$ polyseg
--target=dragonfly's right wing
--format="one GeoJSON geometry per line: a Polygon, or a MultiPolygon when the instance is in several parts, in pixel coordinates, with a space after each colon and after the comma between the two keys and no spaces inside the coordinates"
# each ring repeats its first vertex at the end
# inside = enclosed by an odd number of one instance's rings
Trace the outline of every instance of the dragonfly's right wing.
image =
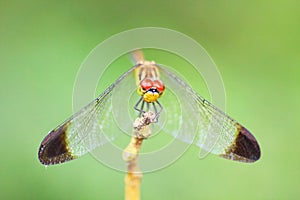
{"type": "Polygon", "coordinates": [[[116,125],[111,117],[112,113],[112,94],[117,88],[121,86],[121,82],[126,84],[129,81],[133,83],[133,87],[135,87],[134,82],[130,76],[131,72],[139,65],[136,65],[125,73],[97,98],[72,116],[63,123],[53,130],[45,137],[40,146],[38,155],[41,163],[45,165],[49,165],[61,163],[70,160],[74,159],[87,153],[102,145],[112,141],[121,132],[113,130],[116,125]]]}
{"type": "MultiPolygon", "coordinates": [[[[161,66],[158,66],[164,82],[167,88],[174,92],[180,103],[180,108],[173,109],[169,109],[168,116],[173,122],[177,120],[179,129],[169,130],[166,132],[171,132],[173,136],[185,142],[194,143],[206,152],[212,153],[229,159],[245,162],[253,162],[259,159],[260,155],[260,148],[255,138],[249,131],[236,121],[207,101],[193,90],[187,83],[173,73],[161,66]],[[181,117],[177,114],[181,112],[181,117]]],[[[163,106],[168,106],[167,104],[163,104],[163,106]]],[[[203,151],[201,156],[204,156],[203,151]]],[[[167,97],[167,91],[165,95],[167,97]]]]}

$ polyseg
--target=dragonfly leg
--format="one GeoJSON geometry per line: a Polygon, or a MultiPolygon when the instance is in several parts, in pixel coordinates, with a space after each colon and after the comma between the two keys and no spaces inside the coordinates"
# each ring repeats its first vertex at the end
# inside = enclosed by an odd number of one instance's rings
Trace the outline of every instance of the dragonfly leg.
{"type": "Polygon", "coordinates": [[[135,105],[134,108],[136,110],[139,112],[139,116],[142,116],[140,115],[146,111],[143,110],[144,108],[145,101],[143,101],[143,97],[141,97],[135,105]],[[142,104],[141,105],[141,106],[138,105],[142,104]]]}
{"type": "Polygon", "coordinates": [[[153,120],[154,123],[157,123],[158,121],[159,114],[158,113],[157,108],[155,104],[155,102],[152,103],[155,113],[155,116],[153,120]]]}
{"type": "Polygon", "coordinates": [[[162,112],[163,108],[163,106],[157,101],[155,102],[159,105],[160,109],[158,113],[156,114],[158,115],[162,112]]]}
{"type": "Polygon", "coordinates": [[[163,109],[162,105],[157,101],[152,103],[155,113],[154,121],[152,122],[158,122],[158,118],[160,114],[163,109]],[[156,102],[159,106],[159,112],[155,104],[156,102]]]}
{"type": "Polygon", "coordinates": [[[139,115],[140,117],[142,113],[145,113],[144,108],[145,101],[142,101],[141,107],[139,111],[140,112],[139,115]]]}
{"type": "Polygon", "coordinates": [[[155,115],[158,113],[157,110],[155,103],[154,102],[152,103],[155,113],[155,115]]]}
{"type": "MultiPolygon", "coordinates": [[[[151,110],[150,109],[150,103],[144,101],[142,96],[135,105],[134,108],[136,110],[139,112],[139,116],[140,116],[147,111],[151,110]],[[147,109],[145,111],[144,108],[146,102],[147,109]]],[[[153,102],[152,101],[152,106],[154,110],[155,115],[153,123],[154,122],[158,122],[158,118],[160,114],[163,109],[162,105],[157,101],[153,102]],[[156,103],[159,107],[158,109],[156,105],[156,103]]]]}

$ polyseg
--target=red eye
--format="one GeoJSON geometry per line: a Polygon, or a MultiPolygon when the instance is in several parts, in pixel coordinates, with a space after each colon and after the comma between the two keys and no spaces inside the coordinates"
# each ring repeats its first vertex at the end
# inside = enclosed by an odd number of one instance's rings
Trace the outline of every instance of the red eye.
{"type": "Polygon", "coordinates": [[[159,80],[155,80],[153,83],[153,87],[155,87],[158,91],[163,92],[165,88],[163,82],[159,80]]]}
{"type": "Polygon", "coordinates": [[[140,87],[144,90],[146,91],[146,90],[150,89],[153,85],[153,81],[152,80],[147,78],[147,79],[142,80],[140,83],[140,87]]]}

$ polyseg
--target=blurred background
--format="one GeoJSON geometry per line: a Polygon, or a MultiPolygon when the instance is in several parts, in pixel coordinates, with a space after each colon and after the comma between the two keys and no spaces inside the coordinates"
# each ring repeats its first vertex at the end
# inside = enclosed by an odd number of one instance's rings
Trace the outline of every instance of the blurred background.
{"type": "MultiPolygon", "coordinates": [[[[193,38],[205,48],[218,66],[225,85],[227,97],[227,112],[251,130],[261,145],[262,158],[254,164],[245,164],[226,160],[212,155],[202,160],[198,159],[199,148],[192,147],[175,164],[156,172],[143,175],[141,193],[142,199],[300,199],[299,187],[300,173],[299,143],[300,139],[298,128],[300,105],[300,59],[299,54],[300,36],[300,2],[291,0],[285,1],[181,1],[164,2],[118,1],[32,1],[0,1],[0,108],[1,112],[0,167],[0,199],[124,199],[124,174],[106,167],[88,155],[71,162],[46,168],[39,163],[37,153],[40,143],[47,133],[72,114],[72,93],[77,71],[89,52],[98,44],[112,35],[132,28],[150,26],[169,28],[179,31],[193,38]]],[[[122,63],[129,68],[131,64],[129,59],[122,63]]],[[[107,86],[114,79],[108,79],[107,86]]],[[[155,56],[148,59],[156,60],[155,56]]]]}

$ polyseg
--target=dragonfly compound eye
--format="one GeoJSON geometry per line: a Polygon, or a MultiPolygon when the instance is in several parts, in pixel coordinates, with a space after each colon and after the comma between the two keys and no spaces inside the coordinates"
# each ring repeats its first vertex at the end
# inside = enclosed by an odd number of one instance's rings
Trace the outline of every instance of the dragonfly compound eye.
{"type": "Polygon", "coordinates": [[[151,79],[147,78],[146,78],[140,82],[140,86],[142,90],[146,91],[153,87],[153,81],[151,79]]]}
{"type": "Polygon", "coordinates": [[[162,81],[158,80],[154,80],[156,81],[153,81],[153,87],[154,87],[161,93],[164,91],[165,87],[162,81]]]}

